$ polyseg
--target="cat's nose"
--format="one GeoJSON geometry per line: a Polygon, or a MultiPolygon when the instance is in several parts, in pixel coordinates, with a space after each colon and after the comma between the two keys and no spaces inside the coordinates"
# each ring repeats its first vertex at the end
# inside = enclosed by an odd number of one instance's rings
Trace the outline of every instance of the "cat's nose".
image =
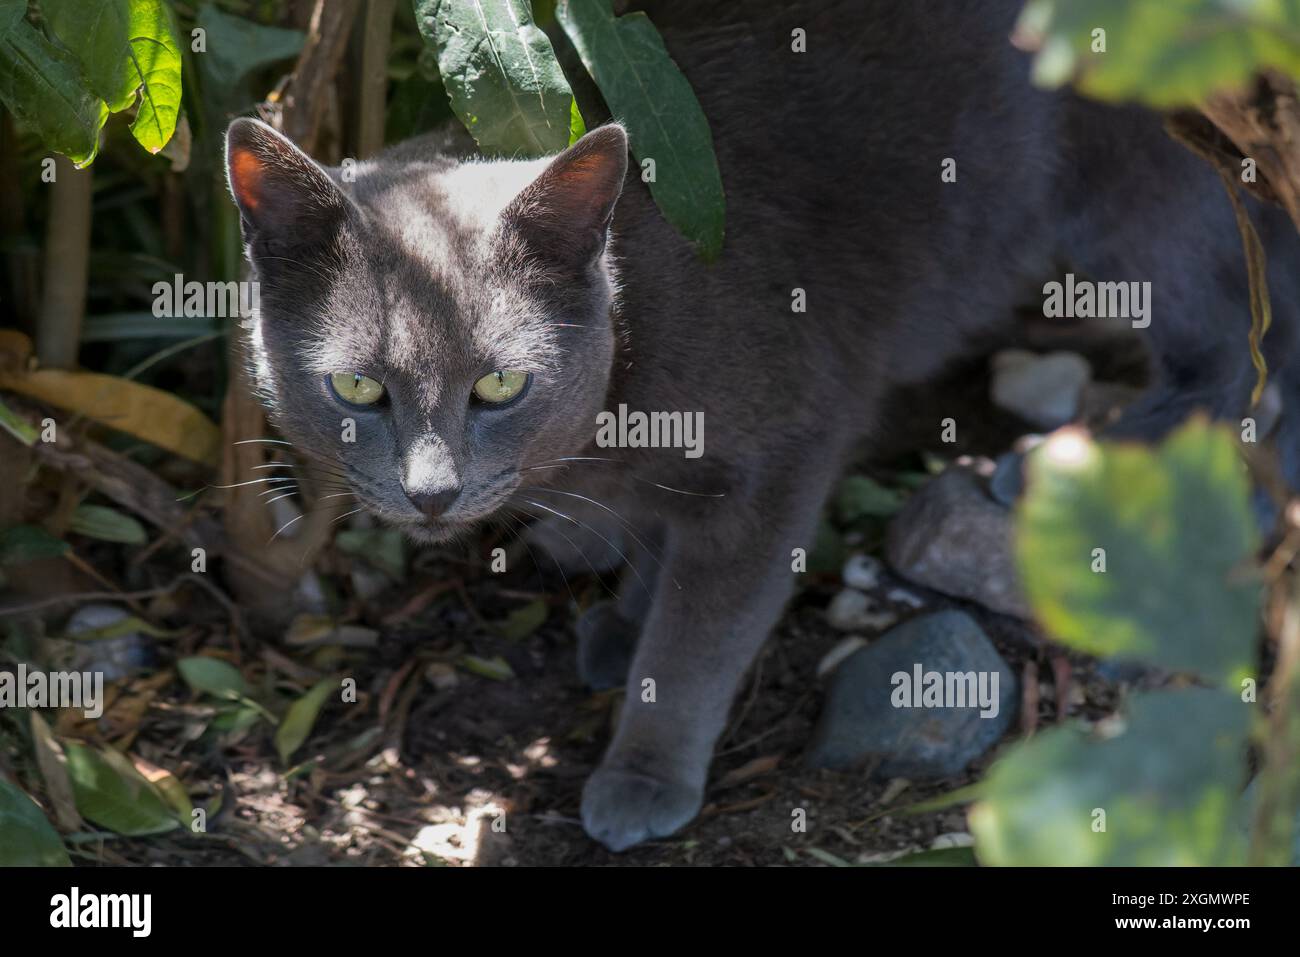
{"type": "Polygon", "coordinates": [[[426,517],[435,519],[440,517],[448,511],[458,496],[461,490],[459,486],[429,491],[411,491],[407,493],[410,500],[426,517]]]}

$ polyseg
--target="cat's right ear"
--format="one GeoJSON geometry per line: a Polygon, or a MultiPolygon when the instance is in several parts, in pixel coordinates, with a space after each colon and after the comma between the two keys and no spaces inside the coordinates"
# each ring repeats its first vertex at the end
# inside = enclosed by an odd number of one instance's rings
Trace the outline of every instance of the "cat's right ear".
{"type": "Polygon", "coordinates": [[[245,240],[255,246],[255,251],[284,252],[327,240],[342,222],[350,203],[320,166],[284,136],[260,121],[241,117],[231,123],[226,136],[226,166],[230,191],[240,211],[245,240]]]}

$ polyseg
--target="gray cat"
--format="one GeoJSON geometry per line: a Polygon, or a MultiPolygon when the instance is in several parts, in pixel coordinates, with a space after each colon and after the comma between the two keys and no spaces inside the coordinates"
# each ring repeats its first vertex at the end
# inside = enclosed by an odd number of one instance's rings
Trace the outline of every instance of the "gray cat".
{"type": "MultiPolygon", "coordinates": [[[[582,817],[588,833],[616,851],[680,828],[700,810],[711,754],[740,681],[792,592],[794,550],[810,548],[822,505],[854,445],[877,428],[883,399],[893,387],[923,381],[1013,317],[1013,307],[1065,264],[1096,280],[1151,281],[1155,384],[1116,427],[1116,432],[1154,439],[1198,406],[1224,417],[1243,415],[1253,377],[1246,344],[1249,315],[1241,243],[1218,177],[1164,135],[1159,117],[1134,109],[1113,109],[1030,88],[1025,59],[1007,44],[1019,0],[822,2],[815,5],[706,2],[649,7],[710,120],[727,197],[727,239],[721,261],[707,266],[662,218],[629,161],[622,127],[603,125],[554,159],[529,162],[460,160],[418,140],[355,168],[355,178],[319,166],[265,124],[237,119],[228,130],[228,171],[262,301],[251,339],[256,375],[278,427],[294,443],[345,476],[359,503],[420,541],[443,541],[495,516],[605,518],[624,531],[632,560],[620,606],[601,627],[639,631],[620,726],[583,794],[582,817]],[[597,445],[599,413],[678,413],[704,424],[701,456],[676,448],[597,445]],[[806,29],[808,53],[791,51],[793,28],[806,29]],[[343,418],[356,421],[355,443],[339,442],[343,418]],[[805,290],[807,313],[791,312],[793,290],[805,290]]],[[[1294,381],[1295,271],[1272,269],[1276,321],[1267,348],[1290,407],[1294,381]]],[[[1277,213],[1253,208],[1267,249],[1295,264],[1295,230],[1277,213]]],[[[1298,449],[1293,414],[1281,424],[1285,448],[1298,449]]]]}

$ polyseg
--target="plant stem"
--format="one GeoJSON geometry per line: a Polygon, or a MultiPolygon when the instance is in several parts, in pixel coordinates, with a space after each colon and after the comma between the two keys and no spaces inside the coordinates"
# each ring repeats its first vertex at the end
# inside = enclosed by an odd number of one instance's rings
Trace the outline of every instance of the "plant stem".
{"type": "Polygon", "coordinates": [[[55,180],[52,184],[44,254],[43,292],[36,337],[37,355],[43,367],[69,369],[76,365],[82,323],[85,311],[92,207],[92,174],[90,169],[77,170],[70,160],[58,154],[55,158],[55,180]]]}
{"type": "Polygon", "coordinates": [[[367,0],[361,45],[361,57],[357,114],[356,146],[359,159],[368,158],[382,149],[384,139],[385,111],[387,96],[387,64],[396,0],[367,0]]]}

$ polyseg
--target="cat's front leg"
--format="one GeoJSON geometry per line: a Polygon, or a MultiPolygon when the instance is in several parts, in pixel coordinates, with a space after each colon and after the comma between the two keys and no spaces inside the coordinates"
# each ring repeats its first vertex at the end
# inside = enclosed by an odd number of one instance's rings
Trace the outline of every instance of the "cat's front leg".
{"type": "Polygon", "coordinates": [[[602,763],[585,786],[581,817],[589,834],[613,850],[622,850],[647,839],[670,834],[691,820],[700,809],[713,748],[724,727],[732,701],[743,676],[774,625],[793,588],[792,549],[810,549],[822,497],[805,487],[799,496],[770,496],[761,507],[721,507],[714,521],[670,527],[654,600],[628,674],[626,699],[619,726],[602,763]]]}

